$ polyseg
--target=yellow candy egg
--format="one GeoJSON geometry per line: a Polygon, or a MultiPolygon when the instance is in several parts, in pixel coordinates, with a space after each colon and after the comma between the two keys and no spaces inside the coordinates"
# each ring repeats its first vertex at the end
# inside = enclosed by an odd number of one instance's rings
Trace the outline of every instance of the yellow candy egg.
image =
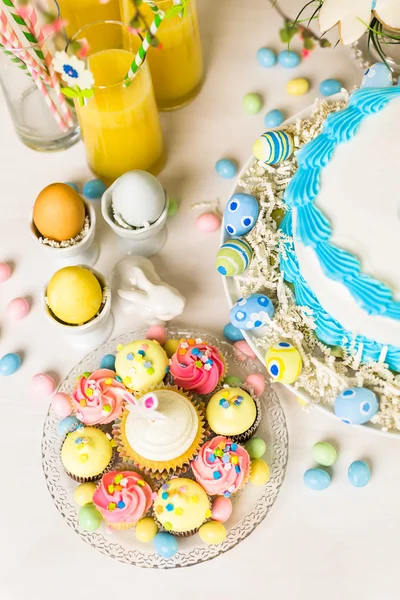
{"type": "Polygon", "coordinates": [[[226,536],[226,528],[222,523],[214,521],[209,521],[202,525],[199,530],[199,536],[203,542],[209,545],[220,544],[225,540],[226,536]]]}
{"type": "Polygon", "coordinates": [[[268,464],[264,460],[260,459],[255,459],[251,461],[250,477],[250,481],[253,485],[258,486],[262,486],[266,484],[270,477],[270,470],[268,464]]]}
{"type": "Polygon", "coordinates": [[[265,356],[265,364],[268,372],[272,378],[276,381],[287,384],[291,384],[295,382],[301,373],[302,363],[301,357],[297,349],[287,342],[280,342],[276,345],[270,347],[265,356]]]}
{"type": "Polygon", "coordinates": [[[287,84],[286,88],[288,93],[293,96],[298,96],[306,94],[309,90],[310,85],[307,79],[303,78],[297,78],[290,80],[287,84]]]}
{"type": "Polygon", "coordinates": [[[180,341],[177,339],[168,339],[164,345],[164,349],[167,354],[168,358],[171,358],[176,351],[179,345],[180,341]]]}
{"type": "Polygon", "coordinates": [[[157,533],[158,529],[157,525],[153,518],[149,517],[145,517],[137,522],[135,530],[136,539],[143,543],[147,543],[151,542],[157,533]]]}
{"type": "Polygon", "coordinates": [[[76,325],[85,323],[94,317],[100,309],[103,296],[101,285],[93,273],[87,269],[80,266],[73,266],[63,268],[56,272],[51,279],[48,285],[47,292],[47,299],[49,307],[56,317],[65,323],[76,325]]]}
{"type": "Polygon", "coordinates": [[[71,187],[63,183],[54,183],[43,189],[38,196],[35,202],[33,212],[33,220],[36,227],[42,236],[59,242],[67,240],[76,236],[82,229],[84,225],[85,215],[85,205],[80,195],[71,187]]]}
{"type": "Polygon", "coordinates": [[[91,482],[87,482],[79,485],[75,490],[73,496],[75,501],[79,506],[83,506],[92,502],[93,500],[93,495],[96,489],[96,483],[91,482]]]}

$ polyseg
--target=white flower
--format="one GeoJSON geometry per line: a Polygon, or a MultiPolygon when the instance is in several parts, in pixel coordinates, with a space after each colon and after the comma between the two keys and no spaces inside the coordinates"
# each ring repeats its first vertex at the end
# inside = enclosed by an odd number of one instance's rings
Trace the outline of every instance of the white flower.
{"type": "Polygon", "coordinates": [[[320,28],[323,33],[327,31],[338,24],[342,43],[346,45],[354,43],[363,35],[371,21],[371,11],[373,10],[376,17],[384,24],[394,29],[400,28],[400,4],[399,0],[325,0],[321,8],[319,15],[319,24],[320,28]]]}
{"type": "Polygon", "coordinates": [[[94,79],[92,74],[89,70],[85,68],[85,62],[80,60],[75,56],[70,56],[65,52],[56,52],[53,61],[53,65],[56,72],[60,73],[63,81],[73,88],[73,87],[78,86],[81,90],[93,88],[94,83],[94,79]]]}
{"type": "Polygon", "coordinates": [[[259,311],[258,313],[254,312],[249,315],[249,319],[246,323],[246,328],[251,329],[257,328],[262,326],[266,324],[270,319],[268,313],[265,311],[259,311]]]}

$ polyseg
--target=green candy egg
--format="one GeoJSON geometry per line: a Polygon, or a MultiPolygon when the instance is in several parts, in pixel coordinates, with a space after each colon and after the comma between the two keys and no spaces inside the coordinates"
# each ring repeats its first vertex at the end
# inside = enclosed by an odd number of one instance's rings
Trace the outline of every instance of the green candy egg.
{"type": "Polygon", "coordinates": [[[248,453],[251,459],[256,459],[261,458],[265,454],[266,450],[266,444],[263,439],[258,437],[254,437],[246,442],[244,446],[248,453]]]}
{"type": "Polygon", "coordinates": [[[176,199],[170,198],[169,197],[169,202],[167,214],[169,218],[175,216],[178,211],[179,207],[179,205],[176,199]]]}
{"type": "Polygon", "coordinates": [[[84,505],[80,508],[78,518],[80,527],[86,531],[93,532],[97,530],[100,526],[102,522],[102,516],[93,503],[84,505]]]}
{"type": "Polygon", "coordinates": [[[260,95],[256,93],[247,93],[243,98],[242,104],[245,111],[250,114],[256,114],[260,112],[263,103],[260,95]]]}
{"type": "Polygon", "coordinates": [[[227,376],[224,381],[224,384],[226,384],[232,387],[236,387],[241,386],[243,382],[242,381],[239,377],[233,376],[227,376]]]}
{"type": "Polygon", "coordinates": [[[326,442],[319,442],[315,443],[312,449],[312,455],[315,461],[319,464],[327,467],[331,466],[336,462],[337,458],[337,451],[330,443],[326,442]]]}

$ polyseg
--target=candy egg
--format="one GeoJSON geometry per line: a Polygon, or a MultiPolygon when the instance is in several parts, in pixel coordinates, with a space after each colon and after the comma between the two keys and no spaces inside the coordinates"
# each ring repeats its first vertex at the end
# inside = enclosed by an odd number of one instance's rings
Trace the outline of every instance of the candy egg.
{"type": "Polygon", "coordinates": [[[260,48],[257,52],[257,60],[260,65],[265,68],[269,68],[274,66],[276,63],[276,55],[275,53],[272,49],[264,47],[265,48],[260,48]]]}
{"type": "Polygon", "coordinates": [[[85,505],[81,507],[79,511],[78,518],[79,524],[82,529],[89,532],[93,532],[97,530],[100,526],[102,522],[102,516],[93,503],[85,505]]]}
{"type": "Polygon", "coordinates": [[[386,64],[382,62],[376,63],[367,70],[364,75],[361,84],[360,88],[388,88],[393,86],[393,75],[391,71],[386,64]]]}
{"type": "Polygon", "coordinates": [[[198,533],[202,541],[208,545],[213,545],[222,543],[226,537],[226,529],[222,523],[217,521],[210,521],[203,524],[200,528],[198,533]]]}
{"type": "Polygon", "coordinates": [[[248,453],[251,459],[259,459],[265,454],[266,450],[266,444],[264,440],[258,437],[254,437],[246,442],[244,446],[248,453]]]}
{"type": "Polygon", "coordinates": [[[46,396],[53,394],[56,387],[56,383],[53,377],[47,374],[43,373],[39,373],[32,378],[32,386],[34,393],[46,396]]]}
{"type": "Polygon", "coordinates": [[[312,451],[312,455],[315,461],[319,464],[327,467],[331,466],[336,462],[337,458],[337,451],[332,445],[327,442],[318,442],[313,445],[312,451]]]}
{"type": "Polygon", "coordinates": [[[69,433],[74,431],[83,425],[81,421],[79,421],[77,417],[73,415],[68,416],[58,423],[57,428],[57,433],[62,436],[66,436],[69,433]]]}
{"type": "Polygon", "coordinates": [[[309,91],[310,85],[308,80],[304,78],[297,78],[290,80],[287,84],[286,88],[288,93],[293,96],[297,96],[306,94],[309,91]]]}
{"type": "Polygon", "coordinates": [[[73,496],[75,501],[79,506],[83,506],[89,504],[93,502],[93,496],[97,486],[95,482],[86,482],[79,485],[75,490],[73,496]]]}
{"type": "Polygon", "coordinates": [[[246,384],[252,388],[256,396],[259,397],[264,393],[266,384],[264,377],[259,373],[253,373],[248,375],[245,381],[246,384]]]}
{"type": "Polygon", "coordinates": [[[153,325],[147,330],[146,335],[146,339],[157,341],[160,345],[164,345],[166,343],[167,339],[167,331],[165,327],[161,325],[153,325]]]}
{"type": "Polygon", "coordinates": [[[78,185],[76,183],[72,182],[65,182],[65,185],[67,185],[73,189],[78,193],[79,192],[78,187],[78,185]]]}
{"type": "Polygon", "coordinates": [[[175,216],[178,211],[179,207],[178,201],[176,199],[170,198],[169,199],[168,209],[167,213],[168,217],[172,217],[175,216]]]}
{"type": "Polygon", "coordinates": [[[60,392],[53,396],[51,403],[52,407],[54,411],[59,417],[64,418],[70,416],[72,413],[72,403],[70,397],[66,393],[60,392]]]}
{"type": "Polygon", "coordinates": [[[234,177],[237,173],[237,166],[232,160],[228,159],[221,159],[217,161],[215,167],[217,172],[219,176],[225,179],[230,179],[234,177]]]}
{"type": "Polygon", "coordinates": [[[0,263],[0,283],[2,283],[8,280],[11,275],[11,269],[10,264],[2,262],[4,263],[0,263]]]}
{"type": "Polygon", "coordinates": [[[345,424],[363,424],[370,420],[379,410],[379,405],[377,397],[374,392],[366,388],[354,387],[342,391],[336,398],[334,404],[334,412],[345,424]]]}
{"type": "Polygon", "coordinates": [[[259,214],[259,206],[255,197],[249,194],[239,193],[234,195],[229,199],[224,211],[224,222],[225,228],[229,235],[233,235],[242,236],[250,232],[255,225],[259,214]]]}
{"type": "Polygon", "coordinates": [[[103,298],[103,294],[101,286],[99,282],[93,273],[87,269],[80,266],[72,266],[70,267],[64,267],[55,273],[48,284],[47,295],[48,306],[57,318],[66,323],[75,325],[85,323],[94,317],[100,309],[103,298]]]}
{"type": "Polygon", "coordinates": [[[302,365],[302,359],[297,349],[287,342],[280,342],[276,345],[270,347],[265,356],[265,364],[268,372],[273,379],[282,383],[291,384],[295,382],[301,373],[302,365]]]}
{"type": "Polygon", "coordinates": [[[324,96],[330,96],[338,93],[341,91],[342,85],[340,81],[336,79],[326,79],[320,83],[320,93],[324,96]]]}
{"type": "Polygon", "coordinates": [[[9,353],[5,355],[0,359],[0,375],[5,376],[9,376],[15,373],[20,367],[21,363],[21,359],[17,353],[9,353]]]}
{"type": "Polygon", "coordinates": [[[213,520],[222,523],[226,522],[230,517],[232,513],[233,507],[230,498],[222,496],[217,496],[212,503],[211,512],[211,516],[213,520]]]}
{"type": "Polygon", "coordinates": [[[370,479],[370,469],[367,463],[361,460],[357,460],[352,463],[349,467],[348,472],[348,478],[351,484],[355,487],[363,487],[367,485],[370,479]]]}
{"type": "Polygon", "coordinates": [[[278,127],[283,123],[285,118],[283,112],[277,109],[275,109],[270,111],[265,115],[264,119],[264,123],[265,127],[269,129],[273,129],[278,127]]]}
{"type": "Polygon", "coordinates": [[[288,50],[283,50],[285,51],[281,51],[278,55],[278,64],[283,67],[286,68],[293,68],[297,66],[300,62],[300,58],[298,54],[292,51],[288,50]]]}
{"type": "Polygon", "coordinates": [[[61,183],[54,183],[44,188],[38,196],[35,202],[33,210],[33,221],[41,236],[60,242],[73,238],[80,233],[84,225],[85,215],[85,206],[81,197],[71,186],[61,183]]]}
{"type": "Polygon", "coordinates": [[[256,486],[261,486],[265,485],[268,481],[270,477],[270,470],[268,464],[260,458],[258,458],[251,461],[250,470],[250,474],[249,478],[251,483],[256,486]]]}
{"type": "Polygon", "coordinates": [[[104,193],[107,189],[107,187],[104,182],[99,179],[94,179],[86,182],[83,187],[83,195],[90,199],[94,199],[101,198],[104,193]]]}
{"type": "Polygon", "coordinates": [[[151,542],[154,538],[158,531],[158,527],[156,523],[152,517],[146,517],[138,521],[136,525],[135,531],[135,535],[137,540],[143,543],[147,543],[151,542]]]}
{"type": "Polygon", "coordinates": [[[128,225],[132,227],[141,228],[147,223],[151,224],[158,220],[164,210],[166,202],[166,194],[163,187],[156,177],[145,171],[139,170],[127,171],[114,182],[112,189],[112,206],[115,213],[128,225]]]}
{"type": "Polygon", "coordinates": [[[331,478],[328,472],[322,469],[318,468],[312,468],[307,470],[304,474],[303,479],[305,484],[308,488],[316,491],[320,491],[326,489],[330,484],[331,478]]]}
{"type": "Polygon", "coordinates": [[[253,294],[249,297],[239,299],[231,309],[230,312],[230,318],[231,324],[240,329],[245,330],[250,330],[262,327],[269,323],[274,313],[274,308],[270,299],[265,294],[253,294]]]}
{"type": "Polygon", "coordinates": [[[288,159],[292,155],[294,148],[294,142],[291,135],[283,131],[268,131],[263,134],[255,143],[253,147],[253,155],[259,160],[268,164],[278,164],[288,159]]]}
{"type": "Polygon", "coordinates": [[[164,558],[170,558],[174,556],[178,550],[178,543],[176,538],[172,534],[165,532],[160,532],[155,535],[153,539],[153,543],[155,550],[158,554],[164,558]]]}
{"type": "Polygon", "coordinates": [[[251,248],[247,242],[241,239],[232,238],[233,239],[223,244],[217,254],[216,266],[219,273],[224,276],[230,277],[241,274],[248,268],[252,258],[253,253],[251,248]]]}
{"type": "Polygon", "coordinates": [[[168,339],[164,345],[164,349],[167,354],[168,358],[171,358],[175,353],[176,352],[180,342],[178,339],[168,339]]]}
{"type": "Polygon", "coordinates": [[[240,360],[244,361],[248,358],[252,359],[253,361],[256,357],[256,354],[245,340],[241,340],[241,341],[236,342],[233,344],[235,351],[236,357],[240,360]]]}
{"type": "Polygon", "coordinates": [[[6,311],[8,317],[14,320],[20,320],[24,318],[29,312],[30,308],[30,303],[24,298],[21,297],[12,299],[7,307],[6,311]]]}
{"type": "Polygon", "coordinates": [[[261,96],[256,93],[248,93],[243,97],[242,104],[245,111],[250,114],[257,114],[261,110],[263,102],[261,96]]]}
{"type": "Polygon", "coordinates": [[[225,337],[226,338],[230,341],[236,341],[243,340],[244,338],[242,331],[230,323],[228,323],[224,328],[223,332],[225,337]]]}
{"type": "Polygon", "coordinates": [[[103,356],[100,362],[100,369],[108,369],[114,371],[115,371],[115,364],[116,356],[112,354],[108,354],[103,356]]]}
{"type": "Polygon", "coordinates": [[[243,382],[242,381],[239,377],[233,376],[227,376],[224,380],[224,384],[228,385],[231,387],[239,387],[241,386],[243,382]]]}
{"type": "Polygon", "coordinates": [[[221,225],[221,216],[214,212],[210,212],[208,213],[204,213],[197,217],[195,225],[196,229],[204,233],[212,233],[220,229],[221,225]]]}

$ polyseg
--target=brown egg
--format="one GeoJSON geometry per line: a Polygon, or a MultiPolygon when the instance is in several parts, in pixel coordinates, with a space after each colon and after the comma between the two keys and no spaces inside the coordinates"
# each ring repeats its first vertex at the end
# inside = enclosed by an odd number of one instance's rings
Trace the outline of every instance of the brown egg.
{"type": "Polygon", "coordinates": [[[40,234],[44,237],[60,242],[75,237],[82,229],[84,225],[85,215],[85,206],[81,197],[73,188],[66,184],[62,183],[54,183],[43,189],[38,196],[35,202],[33,212],[33,221],[40,234]]]}

